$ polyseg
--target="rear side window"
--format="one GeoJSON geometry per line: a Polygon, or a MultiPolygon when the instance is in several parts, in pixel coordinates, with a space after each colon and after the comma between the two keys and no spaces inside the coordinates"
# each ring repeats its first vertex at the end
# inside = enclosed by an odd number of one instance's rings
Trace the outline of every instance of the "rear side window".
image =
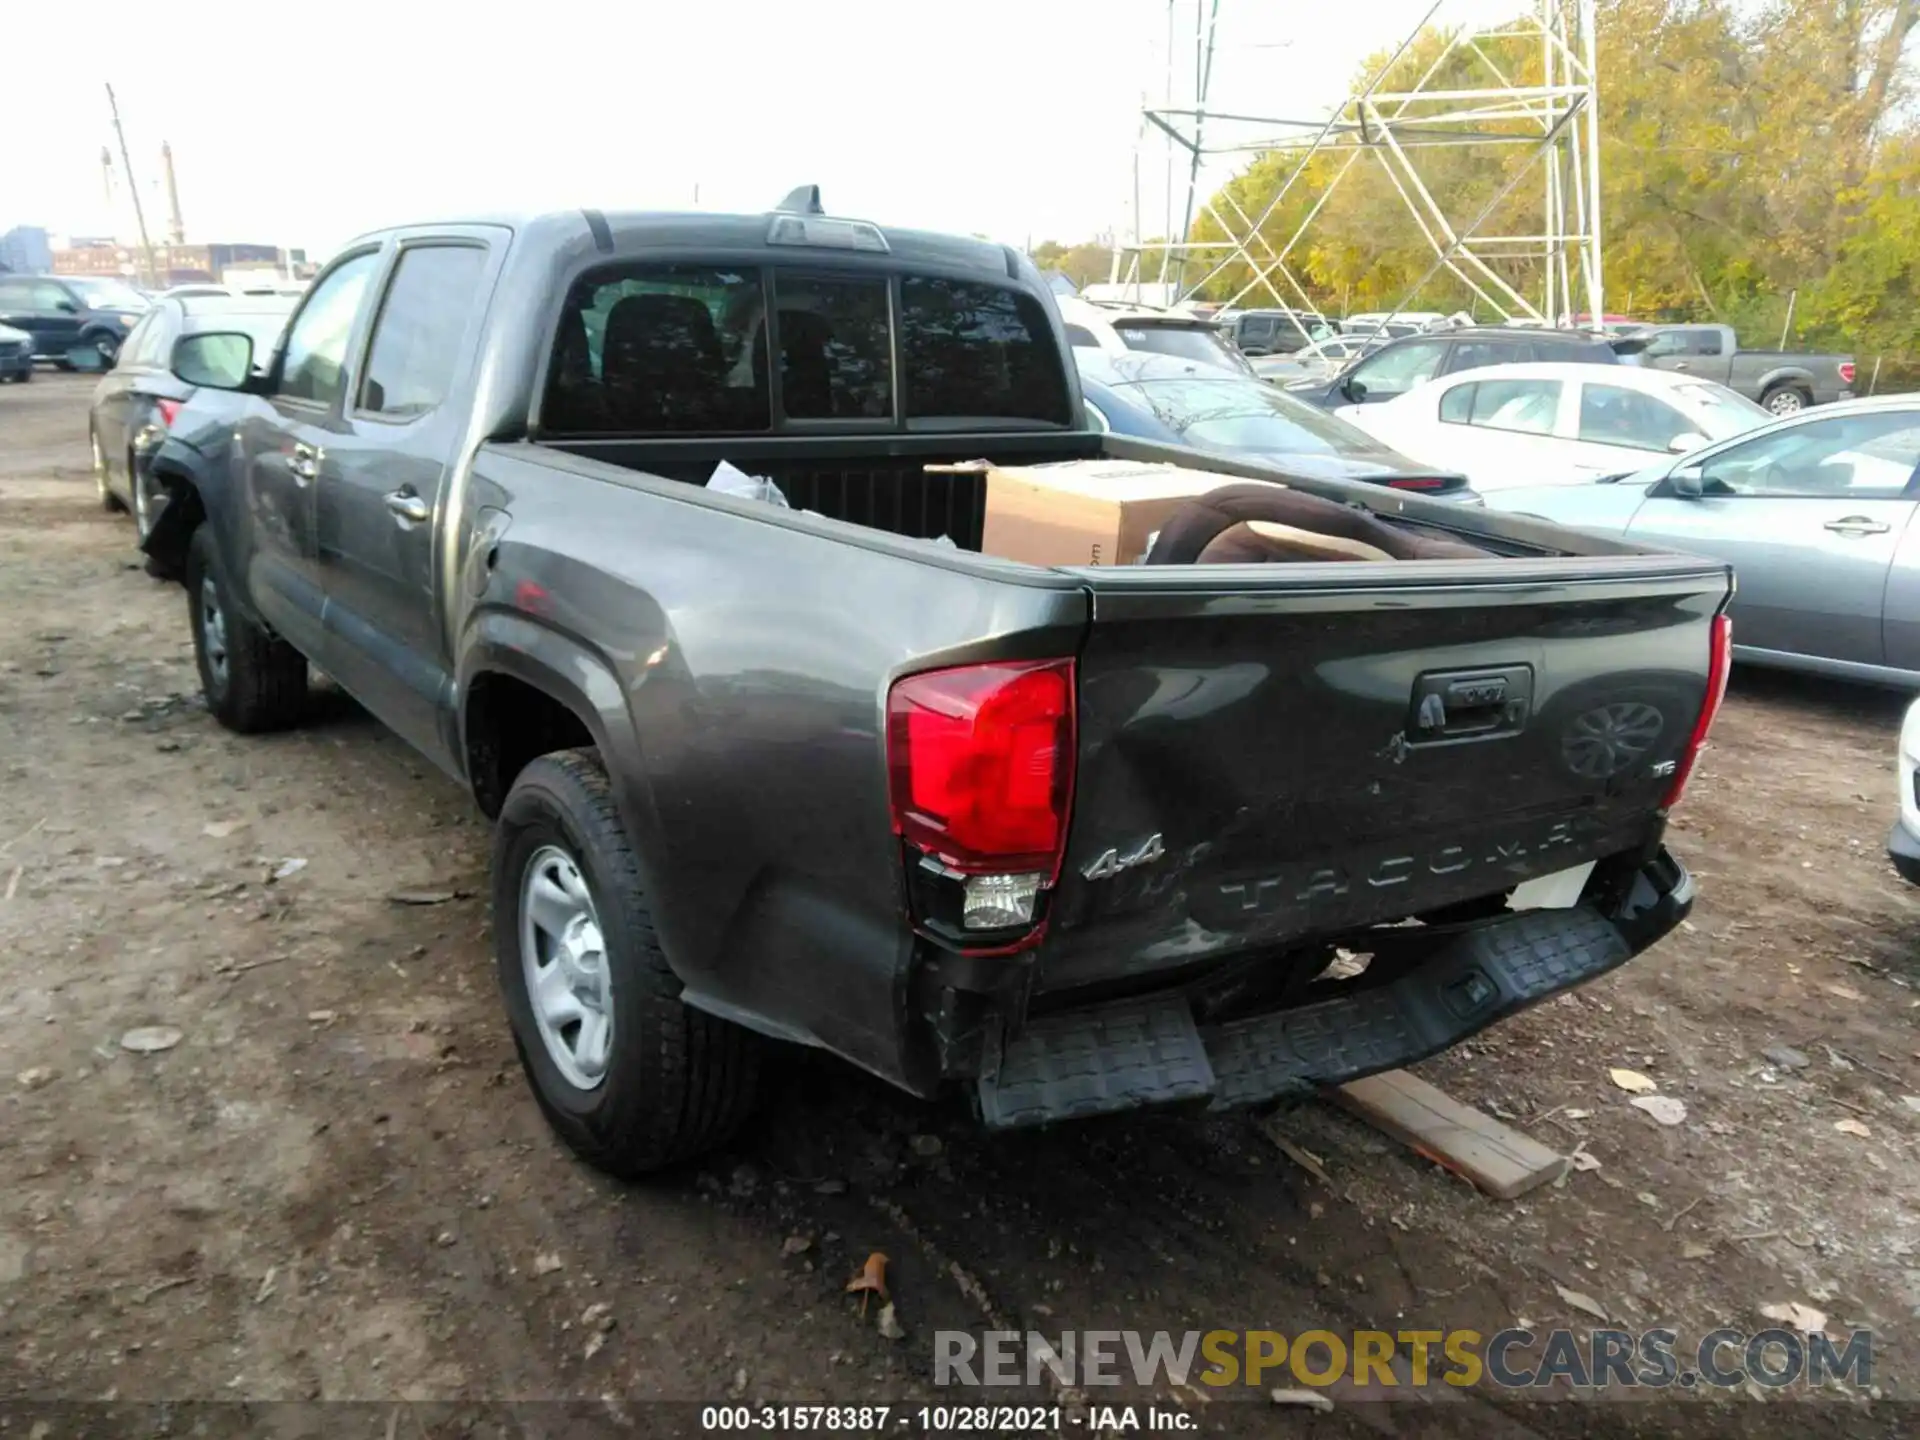
{"type": "Polygon", "coordinates": [[[1084,327],[1067,323],[1064,327],[1068,345],[1078,348],[1099,348],[1099,343],[1093,334],[1084,327]]]}
{"type": "Polygon", "coordinates": [[[888,284],[884,278],[829,278],[776,274],[774,287],[778,312],[782,407],[789,418],[808,420],[891,421],[893,410],[888,284]]]}
{"type": "Polygon", "coordinates": [[[374,326],[359,409],[400,419],[435,410],[449,390],[467,328],[478,307],[478,286],[486,264],[486,250],[470,245],[420,245],[403,250],[382,301],[374,326]]]}
{"type": "Polygon", "coordinates": [[[1438,418],[1445,423],[1465,424],[1470,422],[1475,395],[1478,388],[1477,381],[1454,386],[1442,396],[1438,410],[1438,418]]]}
{"type": "Polygon", "coordinates": [[[564,434],[651,435],[766,431],[771,425],[761,274],[757,268],[684,265],[625,265],[594,270],[573,285],[563,307],[542,409],[543,427],[564,434]]]}
{"type": "Polygon", "coordinates": [[[1448,369],[1454,371],[1516,362],[1525,359],[1531,347],[1523,343],[1511,343],[1481,340],[1477,341],[1460,341],[1454,345],[1448,369]]]}
{"type": "Polygon", "coordinates": [[[1002,287],[939,278],[907,277],[901,280],[900,349],[905,381],[905,413],[908,420],[982,418],[1020,419],[1071,424],[1064,372],[1046,314],[1037,299],[1002,287]]]}
{"type": "Polygon", "coordinates": [[[1526,380],[1484,380],[1476,384],[1469,423],[1480,427],[1548,436],[1553,432],[1561,400],[1562,384],[1558,381],[1526,380]]]}

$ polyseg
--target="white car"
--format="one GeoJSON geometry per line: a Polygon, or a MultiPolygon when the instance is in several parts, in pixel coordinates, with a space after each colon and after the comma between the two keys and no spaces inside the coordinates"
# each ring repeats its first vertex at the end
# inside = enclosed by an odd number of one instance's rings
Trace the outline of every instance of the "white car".
{"type": "Polygon", "coordinates": [[[1158,353],[1248,376],[1253,373],[1251,365],[1232,342],[1224,336],[1215,320],[1179,311],[1132,304],[1092,301],[1077,297],[1056,298],[1070,347],[1094,350],[1111,357],[1134,352],[1158,353]]]}
{"type": "Polygon", "coordinates": [[[1916,701],[1907,709],[1901,729],[1897,762],[1899,815],[1887,841],[1889,858],[1899,874],[1910,883],[1920,884],[1920,791],[1916,791],[1916,773],[1920,768],[1920,701],[1916,701]]]}
{"type": "Polygon", "coordinates": [[[1765,424],[1774,418],[1759,406],[1717,383],[1632,366],[1537,362],[1458,371],[1382,403],[1341,407],[1336,412],[1404,454],[1467,475],[1476,490],[1487,492],[1524,485],[1575,484],[1642,469],[1660,454],[1681,454],[1765,424]]]}

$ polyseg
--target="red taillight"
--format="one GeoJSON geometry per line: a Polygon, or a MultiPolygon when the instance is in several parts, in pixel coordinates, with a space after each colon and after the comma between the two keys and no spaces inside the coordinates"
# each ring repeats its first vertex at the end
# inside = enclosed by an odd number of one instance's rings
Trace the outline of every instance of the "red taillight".
{"type": "Polygon", "coordinates": [[[918,674],[896,682],[888,697],[887,740],[894,828],[905,840],[959,873],[1044,872],[1050,882],[1057,871],[1065,840],[1075,755],[1075,706],[1073,661],[984,664],[918,674]]]}
{"type": "Polygon", "coordinates": [[[1715,617],[1712,624],[1706,696],[1686,747],[1679,760],[1672,783],[1663,801],[1663,806],[1670,809],[1681,800],[1694,767],[1723,701],[1730,673],[1732,621],[1729,616],[1723,613],[1715,617]]]}
{"type": "Polygon", "coordinates": [[[160,399],[155,402],[161,425],[169,430],[183,406],[182,402],[169,399],[160,399]]]}
{"type": "Polygon", "coordinates": [[[1851,385],[1854,381],[1857,372],[1855,363],[1851,361],[1842,361],[1838,366],[1839,375],[1843,383],[1851,385]]]}
{"type": "Polygon", "coordinates": [[[1449,482],[1444,479],[1421,477],[1419,478],[1396,478],[1386,481],[1389,488],[1417,491],[1437,491],[1445,489],[1449,482]]]}

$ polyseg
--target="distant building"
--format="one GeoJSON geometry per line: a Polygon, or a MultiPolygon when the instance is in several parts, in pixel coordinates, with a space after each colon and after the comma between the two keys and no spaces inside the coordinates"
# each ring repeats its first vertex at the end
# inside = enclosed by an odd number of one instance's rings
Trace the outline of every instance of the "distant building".
{"type": "MultiPolygon", "coordinates": [[[[154,246],[155,281],[162,287],[193,282],[217,282],[228,269],[258,267],[277,269],[283,265],[283,251],[274,245],[217,243],[200,245],[154,246]]],[[[51,252],[52,273],[79,275],[115,275],[139,281],[146,279],[146,259],[140,247],[105,241],[73,239],[67,247],[51,252]]]]}
{"type": "Polygon", "coordinates": [[[52,267],[52,250],[49,233],[45,228],[30,226],[17,226],[0,235],[0,270],[21,273],[47,273],[52,267]]]}

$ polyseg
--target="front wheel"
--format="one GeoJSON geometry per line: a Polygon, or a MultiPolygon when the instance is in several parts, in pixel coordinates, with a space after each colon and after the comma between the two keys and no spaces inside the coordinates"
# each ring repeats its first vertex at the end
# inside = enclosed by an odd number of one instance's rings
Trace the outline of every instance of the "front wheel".
{"type": "Polygon", "coordinates": [[[1760,402],[1765,409],[1776,416],[1789,416],[1802,412],[1811,402],[1811,397],[1801,390],[1791,386],[1782,386],[1769,391],[1760,402]]]}
{"type": "Polygon", "coordinates": [[[202,524],[194,533],[188,549],[186,583],[195,651],[207,708],[223,726],[243,734],[285,728],[295,723],[304,711],[308,682],[308,663],[300,653],[239,610],[209,525],[202,524]]]}
{"type": "Polygon", "coordinates": [[[636,1177],[697,1155],[723,1143],[752,1111],[761,1040],[748,1031],[686,1006],[656,936],[636,857],[620,821],[608,777],[595,752],[574,750],[536,758],[517,778],[499,816],[493,859],[492,893],[497,967],[516,1047],[540,1108],[564,1142],[589,1164],[618,1177],[636,1177]]]}

